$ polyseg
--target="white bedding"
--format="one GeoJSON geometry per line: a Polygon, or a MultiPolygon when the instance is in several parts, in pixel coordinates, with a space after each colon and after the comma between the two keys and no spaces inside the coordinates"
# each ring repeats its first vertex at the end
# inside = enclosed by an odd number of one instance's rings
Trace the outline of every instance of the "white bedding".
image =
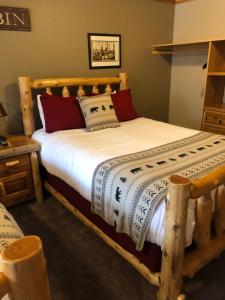
{"type": "MultiPolygon", "coordinates": [[[[82,196],[91,201],[91,189],[93,172],[98,164],[108,159],[118,156],[149,149],[155,147],[184,138],[189,137],[197,133],[197,131],[168,124],[145,118],[139,118],[134,120],[121,123],[121,127],[115,128],[110,128],[98,131],[88,132],[84,129],[79,129],[60,131],[53,133],[47,133],[42,129],[35,131],[32,138],[42,144],[41,157],[42,163],[48,172],[60,178],[79,192],[82,196]]],[[[162,246],[164,231],[164,226],[165,202],[163,201],[156,210],[147,234],[146,239],[151,242],[162,246]]],[[[191,201],[189,205],[186,238],[186,244],[189,245],[192,241],[192,237],[195,223],[194,210],[195,202],[191,201]]]]}

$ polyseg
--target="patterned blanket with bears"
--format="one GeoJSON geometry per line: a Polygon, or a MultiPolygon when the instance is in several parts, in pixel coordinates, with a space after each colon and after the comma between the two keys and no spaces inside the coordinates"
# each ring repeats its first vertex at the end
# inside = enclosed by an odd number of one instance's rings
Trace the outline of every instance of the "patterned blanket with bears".
{"type": "Polygon", "coordinates": [[[193,136],[151,149],[110,159],[99,164],[94,172],[92,184],[92,211],[100,216],[109,224],[114,226],[118,232],[122,232],[127,234],[132,238],[136,245],[136,250],[141,250],[145,241],[145,237],[157,205],[166,198],[168,181],[171,174],[175,174],[183,176],[191,179],[202,176],[210,172],[210,170],[225,163],[225,136],[202,132],[200,132],[193,136]]]}

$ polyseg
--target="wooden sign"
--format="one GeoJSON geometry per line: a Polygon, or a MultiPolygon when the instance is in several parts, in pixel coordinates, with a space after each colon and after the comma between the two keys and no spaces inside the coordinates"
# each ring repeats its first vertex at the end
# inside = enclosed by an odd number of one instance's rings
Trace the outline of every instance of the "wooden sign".
{"type": "Polygon", "coordinates": [[[0,30],[4,30],[23,31],[31,31],[30,13],[28,8],[5,7],[1,6],[0,5],[0,30]]]}

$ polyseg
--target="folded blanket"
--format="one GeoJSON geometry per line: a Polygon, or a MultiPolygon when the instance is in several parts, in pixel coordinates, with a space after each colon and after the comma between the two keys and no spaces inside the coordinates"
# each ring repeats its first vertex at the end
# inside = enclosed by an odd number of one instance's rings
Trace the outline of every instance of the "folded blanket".
{"type": "Polygon", "coordinates": [[[157,206],[166,196],[169,177],[174,174],[186,177],[191,179],[202,176],[210,172],[214,168],[221,166],[225,163],[225,136],[202,132],[193,136],[158,147],[152,149],[107,160],[98,165],[93,175],[92,188],[92,211],[100,216],[109,224],[115,226],[117,232],[122,232],[127,234],[135,241],[137,250],[142,250],[146,234],[157,206]]]}

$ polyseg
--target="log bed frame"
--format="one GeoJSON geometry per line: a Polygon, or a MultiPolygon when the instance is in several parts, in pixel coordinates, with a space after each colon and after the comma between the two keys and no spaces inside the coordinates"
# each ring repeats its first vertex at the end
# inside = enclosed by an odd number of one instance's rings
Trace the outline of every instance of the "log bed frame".
{"type": "MultiPolygon", "coordinates": [[[[124,249],[101,231],[98,227],[91,222],[73,206],[58,192],[47,182],[44,183],[45,188],[59,201],[71,211],[76,216],[98,234],[106,243],[112,247],[141,273],[150,283],[159,287],[159,291],[157,297],[158,300],[167,300],[184,299],[185,295],[181,294],[183,277],[192,277],[206,264],[213,259],[219,256],[225,248],[225,190],[216,188],[225,182],[225,166],[214,170],[206,176],[191,181],[185,178],[175,175],[171,176],[168,191],[168,197],[166,209],[165,232],[164,246],[162,250],[162,258],[161,271],[158,273],[153,273],[135,257],[124,249]],[[189,199],[196,199],[196,223],[194,237],[196,248],[186,253],[185,248],[185,238],[188,203],[189,199]],[[213,202],[210,193],[214,189],[216,189],[215,211],[212,213],[213,202]],[[216,228],[212,231],[212,218],[216,228]]],[[[106,86],[104,91],[109,95],[112,91],[110,84],[120,84],[120,90],[128,89],[127,77],[127,73],[120,73],[118,77],[100,78],[66,78],[38,79],[34,80],[29,77],[20,77],[19,80],[24,129],[26,136],[31,136],[35,129],[33,115],[33,110],[32,89],[46,89],[46,92],[51,94],[53,88],[58,87],[62,88],[62,94],[65,98],[70,95],[68,87],[78,87],[77,94],[79,96],[85,95],[84,86],[92,86],[93,93],[98,93],[98,86],[102,85],[106,86]]]]}

